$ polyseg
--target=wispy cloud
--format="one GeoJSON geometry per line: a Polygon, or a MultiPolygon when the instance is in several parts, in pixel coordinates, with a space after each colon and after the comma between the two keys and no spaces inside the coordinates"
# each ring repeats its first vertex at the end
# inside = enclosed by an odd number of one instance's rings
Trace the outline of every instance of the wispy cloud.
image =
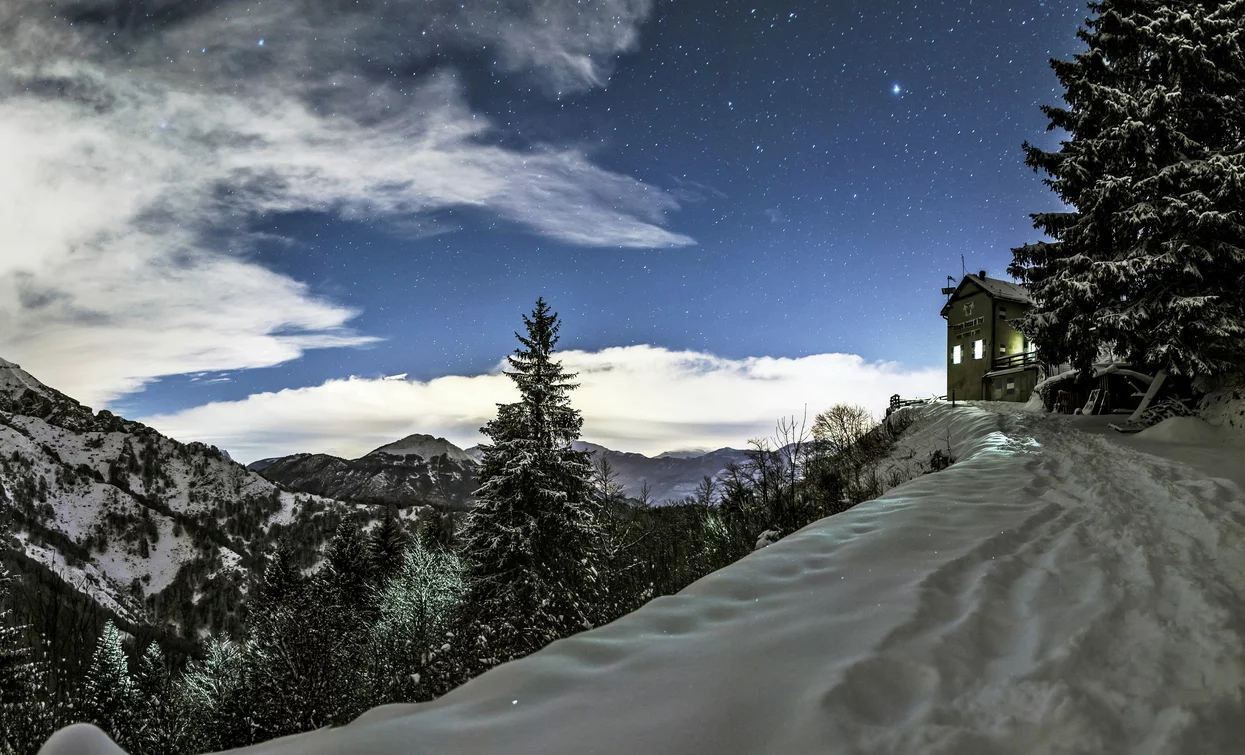
{"type": "Polygon", "coordinates": [[[253,223],[271,213],[307,210],[386,221],[427,234],[430,212],[466,206],[563,242],[586,246],[673,247],[693,241],[662,226],[678,200],[657,188],[595,166],[578,150],[538,144],[519,150],[490,143],[490,124],[470,110],[453,70],[428,66],[432,57],[458,50],[485,51],[502,70],[529,77],[548,91],[573,91],[605,83],[614,55],[632,49],[649,0],[536,0],[468,4],[435,0],[236,2],[232,0],[65,1],[6,0],[0,7],[0,205],[0,352],[31,367],[49,382],[98,406],[160,375],[265,366],[293,359],[309,348],[361,345],[372,340],[348,328],[355,311],[319,297],[305,285],[255,263],[253,223]]]}
{"type": "MultiPolygon", "coordinates": [[[[810,416],[836,402],[860,403],[880,413],[891,395],[918,396],[937,393],[946,377],[941,369],[914,369],[895,363],[871,363],[851,354],[821,354],[798,358],[727,359],[700,352],[676,351],[641,345],[592,352],[567,351],[560,354],[565,367],[580,374],[572,403],[584,413],[584,438],[617,449],[652,454],[675,448],[741,446],[750,438],[771,435],[776,419],[809,410],[810,416]]],[[[477,429],[495,415],[496,403],[514,401],[518,395],[499,367],[489,374],[443,377],[424,382],[386,378],[333,380],[318,386],[252,395],[245,400],[207,404],[173,414],[143,418],[145,422],[181,440],[202,440],[225,448],[237,459],[248,460],[305,451],[353,457],[413,432],[441,435],[464,447],[482,441],[477,429]]]]}

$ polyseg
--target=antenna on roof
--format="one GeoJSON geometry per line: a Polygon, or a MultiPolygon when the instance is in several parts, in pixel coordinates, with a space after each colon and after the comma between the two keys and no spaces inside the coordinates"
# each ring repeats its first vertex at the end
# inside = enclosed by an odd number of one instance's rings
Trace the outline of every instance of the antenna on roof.
{"type": "Polygon", "coordinates": [[[961,255],[961,265],[962,271],[961,276],[962,278],[966,276],[966,267],[963,253],[961,255]]]}

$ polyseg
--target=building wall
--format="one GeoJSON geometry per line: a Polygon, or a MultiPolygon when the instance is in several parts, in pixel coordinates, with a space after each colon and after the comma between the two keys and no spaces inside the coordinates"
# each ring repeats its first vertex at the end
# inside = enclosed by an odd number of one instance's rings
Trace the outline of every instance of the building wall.
{"type": "Polygon", "coordinates": [[[951,301],[947,315],[948,337],[945,357],[947,361],[947,394],[949,398],[954,395],[957,400],[982,400],[982,378],[992,367],[992,359],[996,348],[993,344],[993,330],[997,316],[992,306],[993,300],[978,287],[970,283],[962,290],[962,296],[951,301]],[[974,353],[974,343],[977,339],[983,341],[982,358],[976,359],[974,353]],[[954,364],[954,348],[957,344],[962,348],[960,365],[954,364]]]}
{"type": "Polygon", "coordinates": [[[1002,401],[1027,402],[1037,381],[1037,367],[1001,375],[997,375],[987,378],[986,388],[988,400],[1002,401]]]}
{"type": "Polygon", "coordinates": [[[994,301],[995,331],[995,338],[994,357],[1008,356],[1023,353],[1026,343],[1024,335],[1014,328],[1012,322],[1030,309],[1028,305],[1007,301],[994,301]]]}

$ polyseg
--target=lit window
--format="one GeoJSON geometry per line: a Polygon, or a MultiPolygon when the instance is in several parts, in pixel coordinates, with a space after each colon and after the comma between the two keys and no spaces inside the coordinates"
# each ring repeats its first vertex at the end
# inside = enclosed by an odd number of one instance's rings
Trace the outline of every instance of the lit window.
{"type": "Polygon", "coordinates": [[[952,358],[953,364],[960,364],[962,361],[962,345],[954,345],[952,352],[952,358]]]}
{"type": "Polygon", "coordinates": [[[974,342],[974,359],[981,360],[984,356],[984,340],[979,339],[974,342]]]}

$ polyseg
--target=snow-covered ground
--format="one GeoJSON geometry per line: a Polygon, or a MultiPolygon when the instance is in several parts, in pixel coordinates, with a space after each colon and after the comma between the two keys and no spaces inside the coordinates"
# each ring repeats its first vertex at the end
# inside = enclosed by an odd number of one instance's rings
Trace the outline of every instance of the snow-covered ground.
{"type": "MultiPolygon", "coordinates": [[[[1245,460],[1245,447],[1225,444],[1223,459],[1197,467],[1145,452],[1176,448],[1166,439],[1125,439],[1085,418],[1028,413],[1012,406],[963,407],[936,405],[918,409],[929,448],[905,450],[927,454],[949,443],[958,462],[945,471],[917,478],[868,503],[813,525],[605,627],[554,644],[528,658],[499,667],[432,703],[374,709],[349,726],[287,738],[240,751],[270,755],[347,753],[674,755],[754,753],[1240,753],[1245,733],[1245,492],[1220,465],[1245,460]]],[[[56,736],[46,753],[115,752],[91,730],[76,726],[56,736]]]]}

